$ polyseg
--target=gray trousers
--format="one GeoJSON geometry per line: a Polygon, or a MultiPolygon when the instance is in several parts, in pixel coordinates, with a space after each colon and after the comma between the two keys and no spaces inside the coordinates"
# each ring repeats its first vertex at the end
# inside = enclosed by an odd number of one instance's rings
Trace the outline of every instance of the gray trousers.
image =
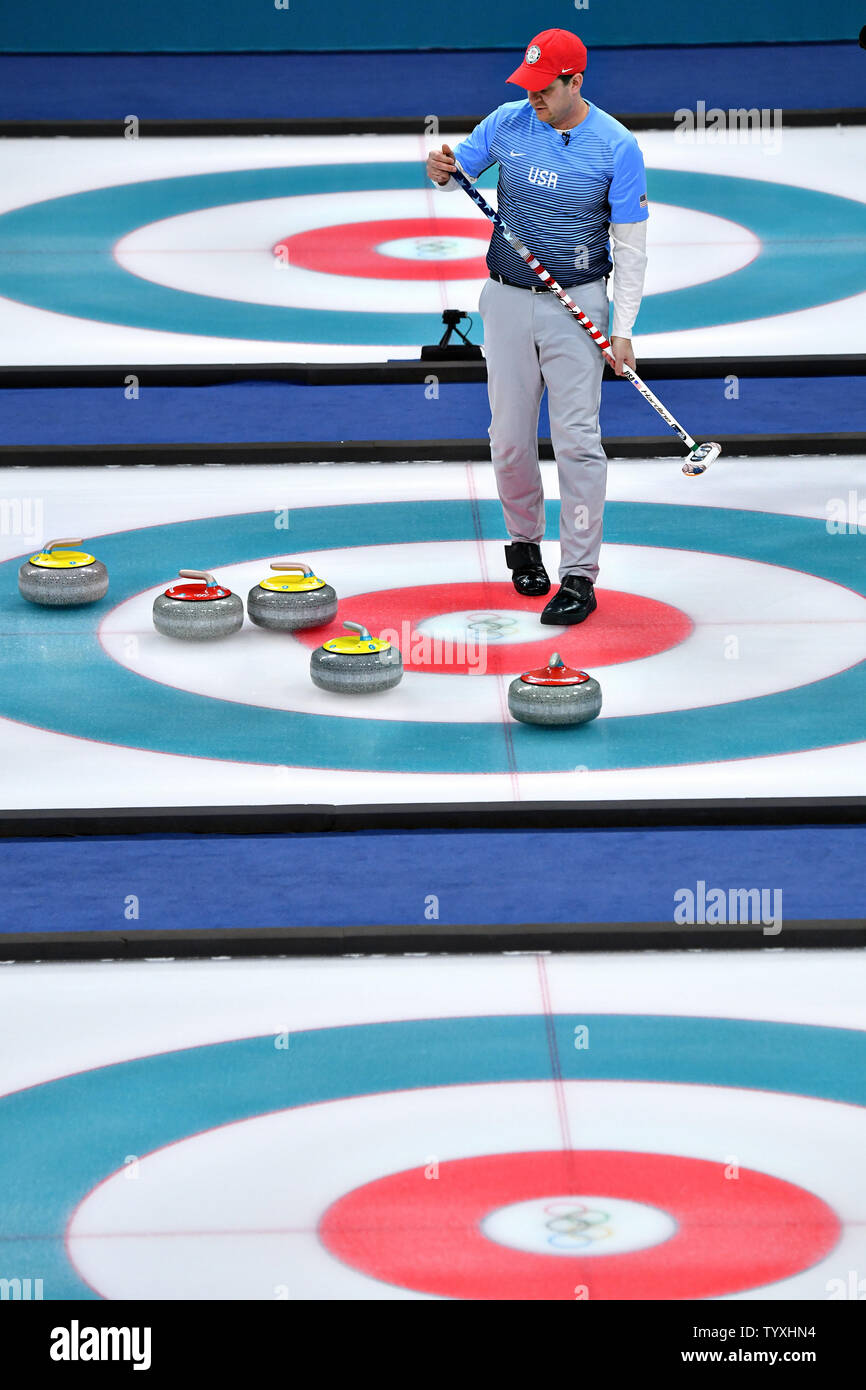
{"type": "MultiPolygon", "coordinates": [[[[597,579],[606,485],[607,460],[601,445],[599,410],[604,359],[597,346],[552,293],[533,293],[488,279],[482,290],[479,307],[483,321],[491,421],[489,432],[492,457],[507,530],[511,540],[541,542],[545,527],[544,500],[538,457],[538,419],[543,390],[547,386],[551,436],[560,481],[560,580],[570,573],[597,579]]],[[[609,302],[604,278],[568,290],[572,298],[606,336],[608,331],[609,302]]]]}

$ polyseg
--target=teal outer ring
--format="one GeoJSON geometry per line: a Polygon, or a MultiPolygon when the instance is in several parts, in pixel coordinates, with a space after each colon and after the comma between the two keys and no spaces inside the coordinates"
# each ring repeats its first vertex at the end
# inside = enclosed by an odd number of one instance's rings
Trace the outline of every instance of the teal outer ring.
{"type": "MultiPolygon", "coordinates": [[[[115,243],[144,224],[208,208],[277,197],[429,187],[420,161],[248,169],[142,181],[62,196],[14,209],[0,216],[0,295],[56,313],[148,330],[259,341],[415,345],[429,340],[438,319],[435,314],[306,309],[249,303],[172,289],[128,273],[112,257],[115,243]]],[[[638,321],[641,334],[677,331],[779,315],[852,296],[866,289],[866,205],[855,200],[785,184],[711,174],[652,169],[648,171],[649,199],[723,216],[748,227],[761,242],[761,253],[748,265],[720,279],[646,298],[638,321]],[[825,254],[829,231],[834,237],[833,256],[825,254]]],[[[496,187],[495,169],[479,180],[479,187],[496,187]]]]}
{"type": "MultiPolygon", "coordinates": [[[[109,657],[98,641],[97,627],[111,605],[106,599],[85,609],[38,610],[17,595],[17,558],[0,565],[0,614],[5,635],[0,675],[0,715],[31,725],[92,740],[176,754],[263,764],[406,773],[522,773],[676,765],[771,755],[862,741],[866,700],[866,661],[810,684],[749,700],[664,713],[594,720],[577,728],[540,728],[518,724],[417,722],[338,717],[240,704],[177,689],[136,674],[109,657]]],[[[738,510],[613,501],[606,505],[607,542],[720,553],[787,567],[795,557],[798,569],[866,594],[866,575],[850,538],[830,535],[821,520],[738,510]]],[[[120,603],[185,567],[219,566],[267,558],[274,550],[274,513],[263,512],[168,524],[87,540],[111,574],[111,603],[120,603]]],[[[420,542],[448,542],[501,534],[501,508],[496,500],[447,500],[309,507],[291,513],[292,548],[297,554],[348,546],[392,544],[402,536],[420,542]]],[[[553,532],[558,525],[559,502],[550,502],[547,517],[553,532]]]]}
{"type": "Polygon", "coordinates": [[[573,1048],[575,1016],[534,1014],[386,1022],[292,1032],[290,1054],[275,1050],[273,1035],[227,1041],[115,1063],[37,1085],[0,1099],[0,1229],[23,1235],[14,1242],[16,1277],[43,1279],[45,1299],[91,1299],[99,1296],[81,1280],[66,1256],[63,1237],[72,1213],[90,1190],[122,1165],[124,1154],[142,1156],[217,1127],[304,1105],[411,1089],[502,1082],[551,1081],[551,1023],[563,1078],[719,1086],[801,1096],[861,1106],[866,1104],[866,1033],[851,1029],[723,1018],[622,1015],[581,1015],[579,1021],[590,1029],[591,1049],[573,1048]]]}

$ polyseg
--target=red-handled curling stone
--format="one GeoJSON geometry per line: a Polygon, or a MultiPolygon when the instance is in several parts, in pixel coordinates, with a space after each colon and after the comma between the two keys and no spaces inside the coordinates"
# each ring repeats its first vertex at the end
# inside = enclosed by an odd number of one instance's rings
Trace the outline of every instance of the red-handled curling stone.
{"type": "Polygon", "coordinates": [[[553,653],[546,667],[526,672],[511,682],[508,693],[508,705],[511,713],[518,721],[536,725],[558,726],[584,723],[596,717],[602,708],[602,695],[599,683],[584,671],[566,666],[558,653],[553,653]]]}
{"type": "Polygon", "coordinates": [[[244,617],[244,607],[240,597],[218,584],[213,575],[203,571],[181,570],[179,576],[196,582],[172,585],[154,599],[153,620],[155,628],[164,635],[187,640],[209,640],[227,636],[242,628],[244,617]]]}

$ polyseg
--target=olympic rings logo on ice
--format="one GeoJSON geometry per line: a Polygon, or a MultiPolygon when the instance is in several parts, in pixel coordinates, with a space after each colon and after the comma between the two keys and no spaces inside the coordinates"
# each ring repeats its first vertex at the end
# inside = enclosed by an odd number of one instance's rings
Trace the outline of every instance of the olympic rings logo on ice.
{"type": "Polygon", "coordinates": [[[517,619],[500,613],[484,612],[469,615],[466,620],[466,627],[482,640],[486,637],[500,638],[516,631],[518,626],[517,619]]]}
{"type": "Polygon", "coordinates": [[[609,1225],[610,1214],[597,1209],[588,1208],[582,1203],[554,1202],[547,1205],[544,1210],[550,1215],[544,1224],[551,1233],[546,1243],[558,1249],[582,1249],[597,1241],[610,1237],[613,1233],[609,1225]]]}

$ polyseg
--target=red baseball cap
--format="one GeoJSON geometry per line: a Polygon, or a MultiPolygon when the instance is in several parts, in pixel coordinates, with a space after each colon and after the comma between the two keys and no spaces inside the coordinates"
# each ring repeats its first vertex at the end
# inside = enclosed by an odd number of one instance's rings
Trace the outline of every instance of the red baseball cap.
{"type": "Polygon", "coordinates": [[[531,91],[543,90],[560,75],[581,73],[586,69],[587,51],[583,43],[576,35],[561,29],[549,29],[538,34],[527,47],[523,62],[507,80],[531,91]]]}

